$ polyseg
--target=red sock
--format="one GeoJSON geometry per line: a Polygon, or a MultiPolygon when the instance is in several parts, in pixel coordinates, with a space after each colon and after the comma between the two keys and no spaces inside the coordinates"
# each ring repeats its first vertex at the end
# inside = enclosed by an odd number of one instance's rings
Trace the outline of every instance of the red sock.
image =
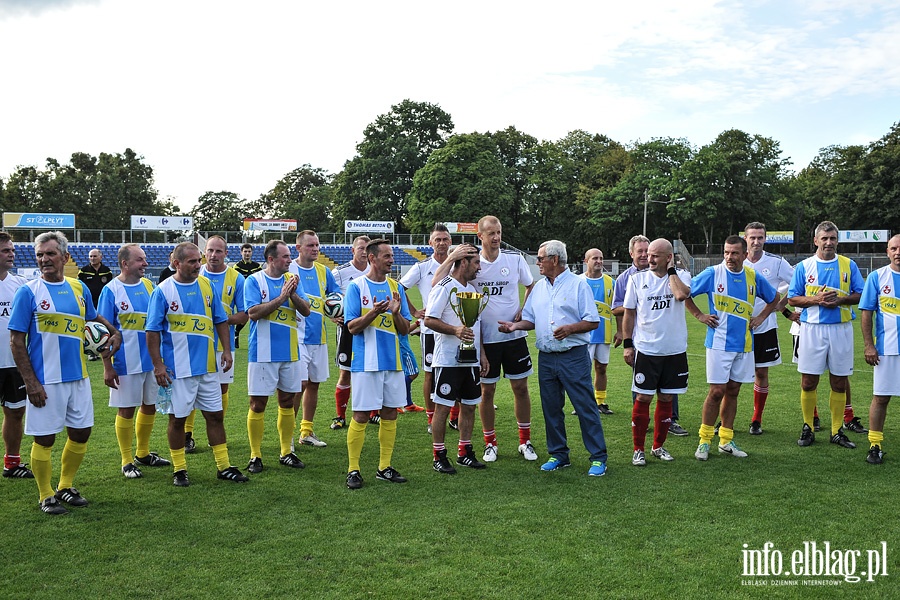
{"type": "Polygon", "coordinates": [[[819,416],[817,409],[817,407],[815,407],[814,410],[814,418],[818,418],[819,416]]]}
{"type": "Polygon", "coordinates": [[[427,421],[428,424],[431,425],[433,420],[434,412],[435,411],[426,411],[427,421]]]}
{"type": "Polygon", "coordinates": [[[351,393],[351,386],[337,386],[335,390],[335,399],[337,416],[346,419],[346,411],[351,393]]]}
{"type": "Polygon", "coordinates": [[[531,440],[530,431],[531,431],[530,422],[526,423],[518,423],[519,439],[520,445],[523,444],[531,440]]]}
{"type": "Polygon", "coordinates": [[[377,416],[380,416],[380,410],[374,410],[370,411],[370,418],[377,416]]]}
{"type": "Polygon", "coordinates": [[[769,389],[768,386],[764,387],[760,387],[754,384],[754,412],[751,421],[757,421],[761,423],[762,415],[767,398],[769,389]]]}
{"type": "Polygon", "coordinates": [[[458,447],[458,456],[465,456],[467,452],[466,451],[466,447],[471,444],[471,440],[459,440],[458,447]]]}
{"type": "Polygon", "coordinates": [[[17,467],[21,462],[21,455],[10,455],[6,454],[8,455],[4,455],[4,462],[5,468],[10,469],[17,467]]]}
{"type": "Polygon", "coordinates": [[[632,414],[632,429],[634,450],[644,450],[646,435],[649,423],[649,403],[639,402],[634,402],[632,414]]]}
{"type": "Polygon", "coordinates": [[[654,439],[653,448],[659,448],[663,446],[667,437],[668,432],[671,421],[671,412],[672,406],[671,402],[663,402],[657,401],[654,416],[654,439]]]}
{"type": "Polygon", "coordinates": [[[844,422],[846,423],[851,421],[854,417],[854,413],[853,408],[851,404],[847,403],[845,407],[844,414],[844,422]]]}
{"type": "Polygon", "coordinates": [[[451,408],[449,414],[449,420],[458,420],[460,411],[460,403],[455,403],[451,408]]]}
{"type": "Polygon", "coordinates": [[[484,440],[486,445],[492,445],[497,446],[496,435],[495,430],[491,430],[489,431],[483,431],[484,440]]]}
{"type": "Polygon", "coordinates": [[[445,450],[445,444],[443,443],[433,443],[433,450],[434,460],[438,460],[438,453],[441,451],[445,450]]]}

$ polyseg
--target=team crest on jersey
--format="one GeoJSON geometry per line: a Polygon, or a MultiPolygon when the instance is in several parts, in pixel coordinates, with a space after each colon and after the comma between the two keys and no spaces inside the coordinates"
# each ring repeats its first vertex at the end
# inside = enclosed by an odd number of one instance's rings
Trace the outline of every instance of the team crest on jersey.
{"type": "Polygon", "coordinates": [[[882,289],[882,293],[885,295],[890,295],[892,290],[890,285],[885,285],[882,289]]]}
{"type": "Polygon", "coordinates": [[[267,296],[267,290],[261,290],[261,298],[264,302],[266,300],[267,296]]]}
{"type": "Polygon", "coordinates": [[[766,268],[764,268],[763,270],[762,268],[762,272],[767,278],[770,273],[770,269],[766,268]]]}
{"type": "Polygon", "coordinates": [[[42,310],[47,310],[50,308],[50,304],[48,300],[45,299],[41,301],[40,306],[42,310]]]}
{"type": "Polygon", "coordinates": [[[813,275],[809,275],[807,278],[807,282],[811,284],[815,282],[815,276],[813,275]]]}
{"type": "Polygon", "coordinates": [[[749,286],[748,287],[748,294],[752,296],[753,295],[755,295],[754,288],[756,286],[751,286],[753,285],[749,286]]]}
{"type": "Polygon", "coordinates": [[[509,270],[507,267],[503,267],[500,271],[501,275],[505,277],[505,276],[509,275],[509,270]]]}
{"type": "Polygon", "coordinates": [[[177,301],[172,301],[170,305],[170,310],[177,313],[179,306],[177,302],[177,301]]]}
{"type": "Polygon", "coordinates": [[[79,297],[79,302],[82,308],[84,308],[86,305],[83,297],[79,297]]]}
{"type": "Polygon", "coordinates": [[[721,283],[717,285],[717,291],[720,293],[724,292],[724,285],[722,285],[721,283]]]}
{"type": "Polygon", "coordinates": [[[128,303],[126,301],[122,301],[121,303],[120,301],[120,310],[125,311],[127,311],[129,307],[128,303]]]}
{"type": "Polygon", "coordinates": [[[362,298],[362,304],[363,306],[367,306],[369,303],[368,297],[364,295],[362,298]]]}

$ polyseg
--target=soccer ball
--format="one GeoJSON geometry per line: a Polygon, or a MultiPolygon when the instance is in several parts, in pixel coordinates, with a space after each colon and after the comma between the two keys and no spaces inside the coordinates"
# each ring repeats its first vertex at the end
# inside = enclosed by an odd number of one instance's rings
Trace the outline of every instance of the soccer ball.
{"type": "Polygon", "coordinates": [[[98,322],[93,321],[86,323],[84,330],[84,338],[83,342],[84,350],[89,354],[93,356],[100,357],[101,353],[105,351],[110,338],[110,334],[106,326],[98,322]]]}
{"type": "Polygon", "coordinates": [[[344,313],[343,302],[343,295],[339,293],[335,292],[327,295],[324,301],[323,314],[330,319],[342,318],[344,313]]]}

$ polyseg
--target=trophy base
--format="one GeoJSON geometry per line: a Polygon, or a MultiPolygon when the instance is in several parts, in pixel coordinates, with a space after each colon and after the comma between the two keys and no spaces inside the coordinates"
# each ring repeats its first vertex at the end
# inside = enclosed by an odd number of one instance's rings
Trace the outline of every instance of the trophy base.
{"type": "Polygon", "coordinates": [[[457,362],[462,363],[478,363],[478,359],[476,350],[474,347],[468,348],[458,347],[456,356],[457,362]]]}

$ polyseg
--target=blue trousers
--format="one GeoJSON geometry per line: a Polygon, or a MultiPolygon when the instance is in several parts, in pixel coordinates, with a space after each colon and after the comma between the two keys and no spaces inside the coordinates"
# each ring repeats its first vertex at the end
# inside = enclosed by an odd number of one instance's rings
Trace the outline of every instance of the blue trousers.
{"type": "Polygon", "coordinates": [[[581,345],[564,352],[554,353],[540,352],[538,375],[542,409],[545,421],[548,450],[550,455],[565,463],[569,462],[569,449],[567,445],[564,404],[567,394],[577,414],[580,424],[583,443],[593,461],[607,462],[607,452],[602,425],[592,386],[592,366],[586,345],[581,345]]]}

